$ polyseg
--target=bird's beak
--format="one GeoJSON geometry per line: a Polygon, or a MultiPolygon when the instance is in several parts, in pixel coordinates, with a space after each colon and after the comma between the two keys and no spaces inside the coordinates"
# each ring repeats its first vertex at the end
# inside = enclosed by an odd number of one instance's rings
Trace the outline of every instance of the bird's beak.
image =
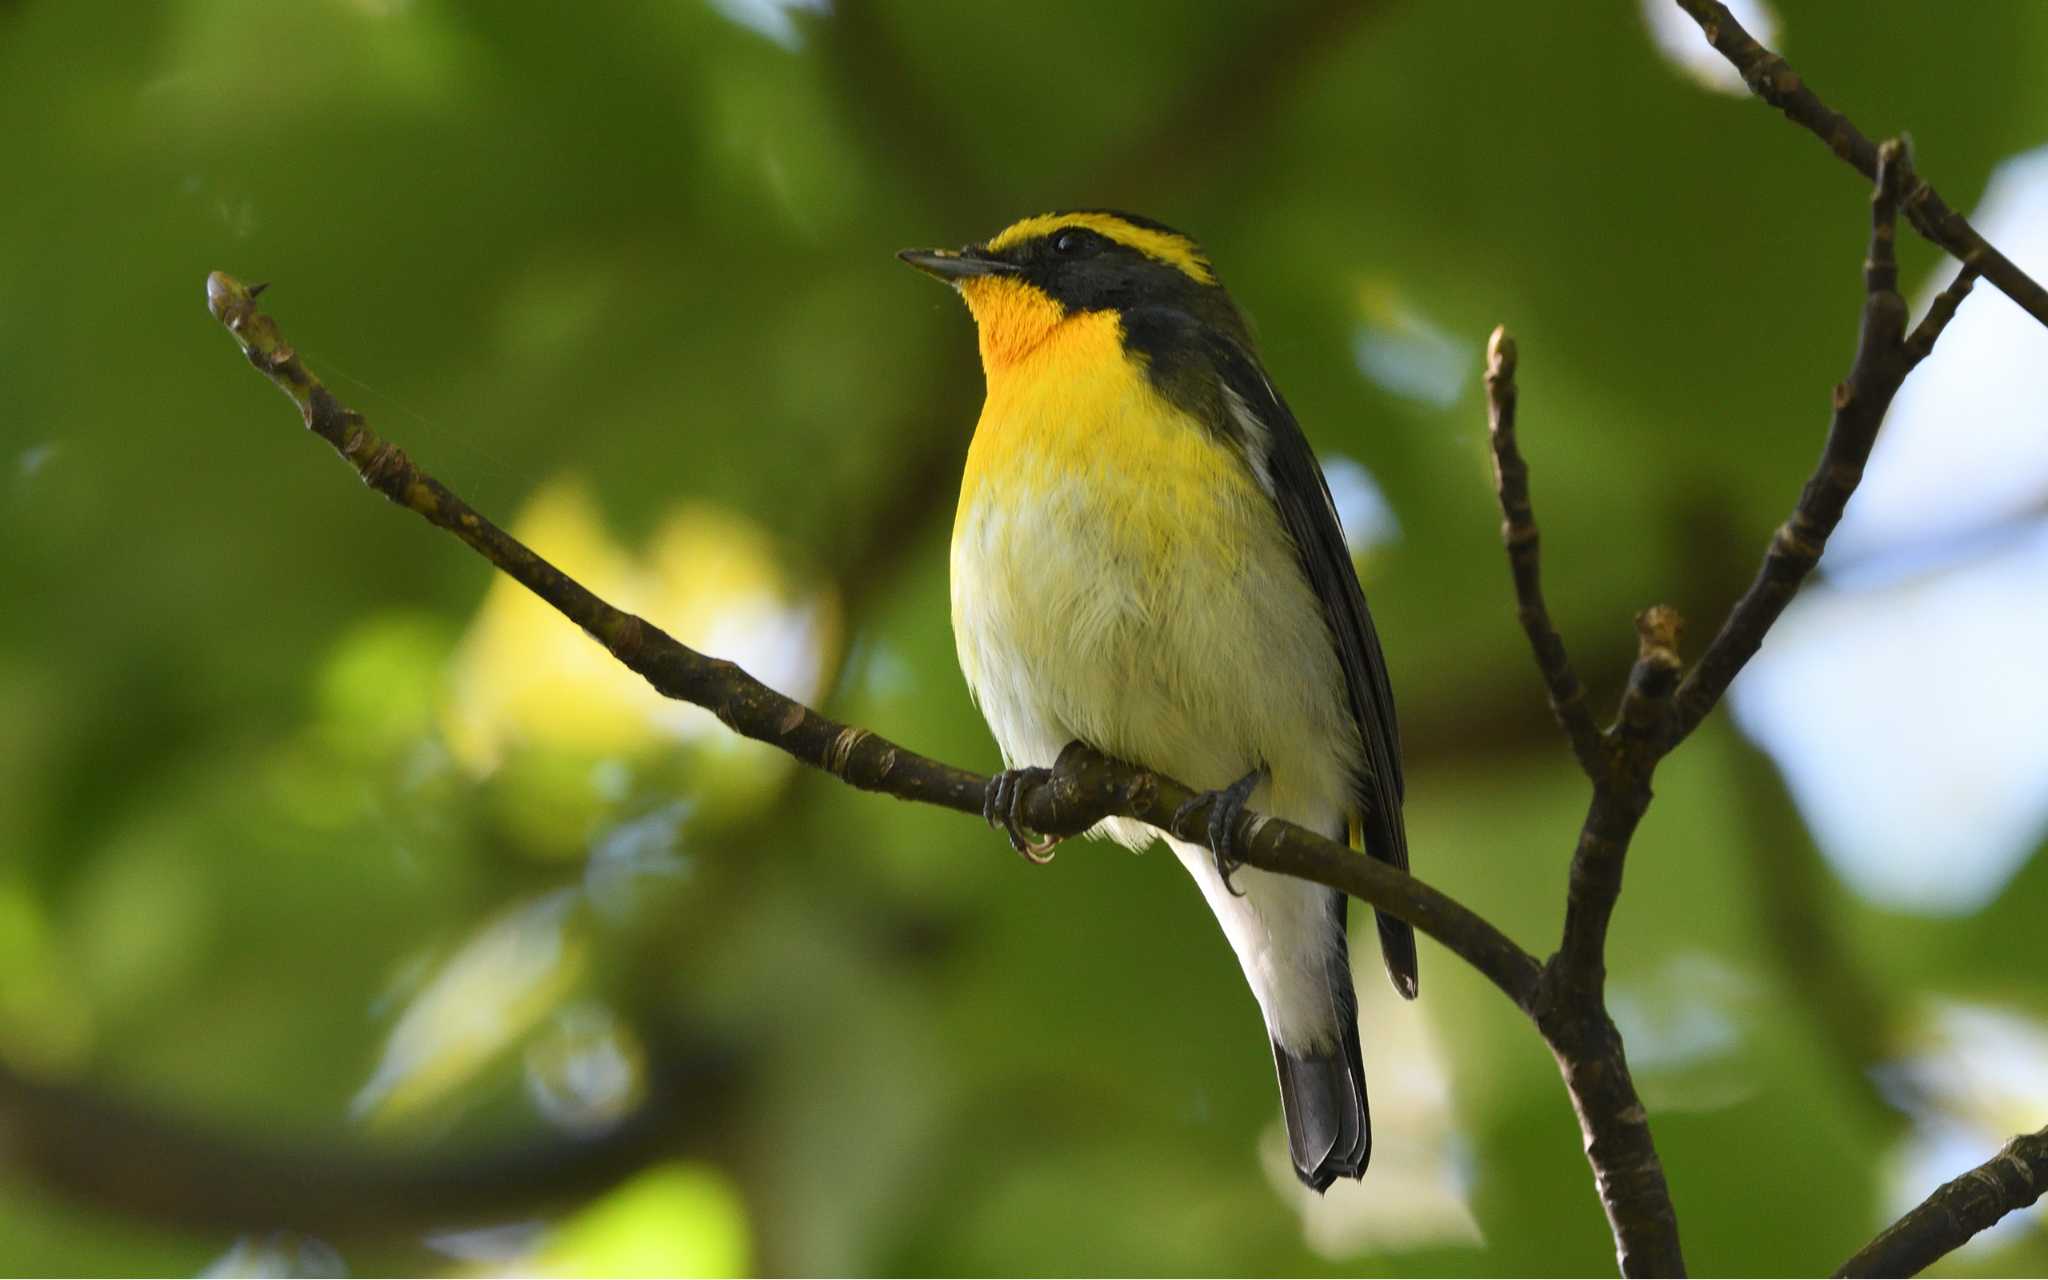
{"type": "Polygon", "coordinates": [[[1015,265],[989,256],[975,245],[959,251],[938,249],[928,250],[904,250],[897,255],[902,261],[940,280],[953,283],[966,279],[994,275],[1015,274],[1020,268],[1015,265]]]}

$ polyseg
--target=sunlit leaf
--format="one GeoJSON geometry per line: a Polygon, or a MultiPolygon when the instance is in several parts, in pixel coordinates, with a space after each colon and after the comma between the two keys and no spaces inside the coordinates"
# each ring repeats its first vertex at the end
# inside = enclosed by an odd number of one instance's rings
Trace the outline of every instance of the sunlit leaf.
{"type": "Polygon", "coordinates": [[[353,1114],[380,1122],[396,1121],[442,1099],[544,1019],[574,986],[586,963],[586,950],[577,925],[578,895],[560,890],[523,904],[482,927],[434,973],[393,1026],[375,1072],[352,1101],[353,1114]]]}
{"type": "MultiPolygon", "coordinates": [[[[584,791],[589,766],[687,745],[699,752],[691,783],[710,800],[743,807],[748,796],[767,794],[790,764],[780,753],[737,739],[706,710],[660,696],[583,634],[519,586],[501,577],[493,585],[457,657],[445,724],[458,759],[477,773],[495,771],[524,750],[551,761],[538,781],[555,799],[535,808],[560,814],[572,791],[588,796],[582,815],[550,824],[559,834],[596,815],[598,795],[584,791]]],[[[513,527],[516,534],[617,606],[640,614],[703,651],[738,662],[759,678],[800,700],[816,696],[827,656],[836,646],[832,613],[825,601],[799,596],[786,578],[771,538],[752,522],[705,503],[681,507],[662,520],[643,557],[628,553],[606,531],[588,492],[571,480],[548,485],[513,527]]],[[[529,788],[523,783],[508,789],[515,797],[529,788]]]]}
{"type": "Polygon", "coordinates": [[[638,1176],[554,1229],[532,1258],[533,1274],[556,1276],[651,1277],[668,1276],[736,1276],[747,1272],[751,1250],[747,1211],[727,1177],[703,1165],[658,1166],[638,1176]]]}

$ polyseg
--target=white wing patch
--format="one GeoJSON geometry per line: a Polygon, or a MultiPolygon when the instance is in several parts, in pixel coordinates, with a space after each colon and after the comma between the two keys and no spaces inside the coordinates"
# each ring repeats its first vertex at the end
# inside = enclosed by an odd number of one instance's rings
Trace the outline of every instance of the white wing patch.
{"type": "Polygon", "coordinates": [[[1268,463],[1271,445],[1270,430],[1238,392],[1226,383],[1222,383],[1222,390],[1229,413],[1245,439],[1245,455],[1263,492],[1277,502],[1277,491],[1268,463]]]}

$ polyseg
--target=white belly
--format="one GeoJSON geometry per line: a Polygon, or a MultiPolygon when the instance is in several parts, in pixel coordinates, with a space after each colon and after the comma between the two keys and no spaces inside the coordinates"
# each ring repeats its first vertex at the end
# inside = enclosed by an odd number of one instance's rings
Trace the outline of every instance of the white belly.
{"type": "MultiPolygon", "coordinates": [[[[1221,788],[1263,765],[1271,780],[1253,795],[1252,807],[1344,839],[1360,747],[1330,633],[1277,514],[1255,490],[1187,503],[1162,521],[1163,488],[1157,476],[1127,476],[1106,465],[1086,476],[1030,486],[985,485],[959,514],[952,551],[953,617],[961,666],[1009,765],[1049,765],[1075,739],[1203,789],[1221,788]],[[1186,536],[1161,536],[1160,529],[1186,528],[1186,536]]],[[[1245,868],[1234,877],[1241,899],[1224,892],[1208,851],[1170,841],[1199,884],[1238,955],[1276,1039],[1296,1050],[1327,1045],[1337,1018],[1327,965],[1341,938],[1331,923],[1331,890],[1245,868]]],[[[1099,831],[1137,849],[1161,834],[1129,820],[1110,820],[1099,831]]]]}

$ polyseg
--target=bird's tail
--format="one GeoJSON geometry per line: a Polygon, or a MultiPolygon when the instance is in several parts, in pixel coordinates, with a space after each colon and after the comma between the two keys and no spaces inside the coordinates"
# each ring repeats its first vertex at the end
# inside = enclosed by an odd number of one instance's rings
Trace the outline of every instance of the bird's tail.
{"type": "Polygon", "coordinates": [[[1336,1043],[1323,1049],[1299,1052],[1284,1047],[1276,1037],[1272,1043],[1292,1161],[1299,1179],[1320,1194],[1338,1177],[1361,1178],[1371,1157],[1371,1130],[1354,992],[1345,949],[1340,945],[1330,964],[1330,980],[1336,1000],[1339,1027],[1336,1043]]]}

